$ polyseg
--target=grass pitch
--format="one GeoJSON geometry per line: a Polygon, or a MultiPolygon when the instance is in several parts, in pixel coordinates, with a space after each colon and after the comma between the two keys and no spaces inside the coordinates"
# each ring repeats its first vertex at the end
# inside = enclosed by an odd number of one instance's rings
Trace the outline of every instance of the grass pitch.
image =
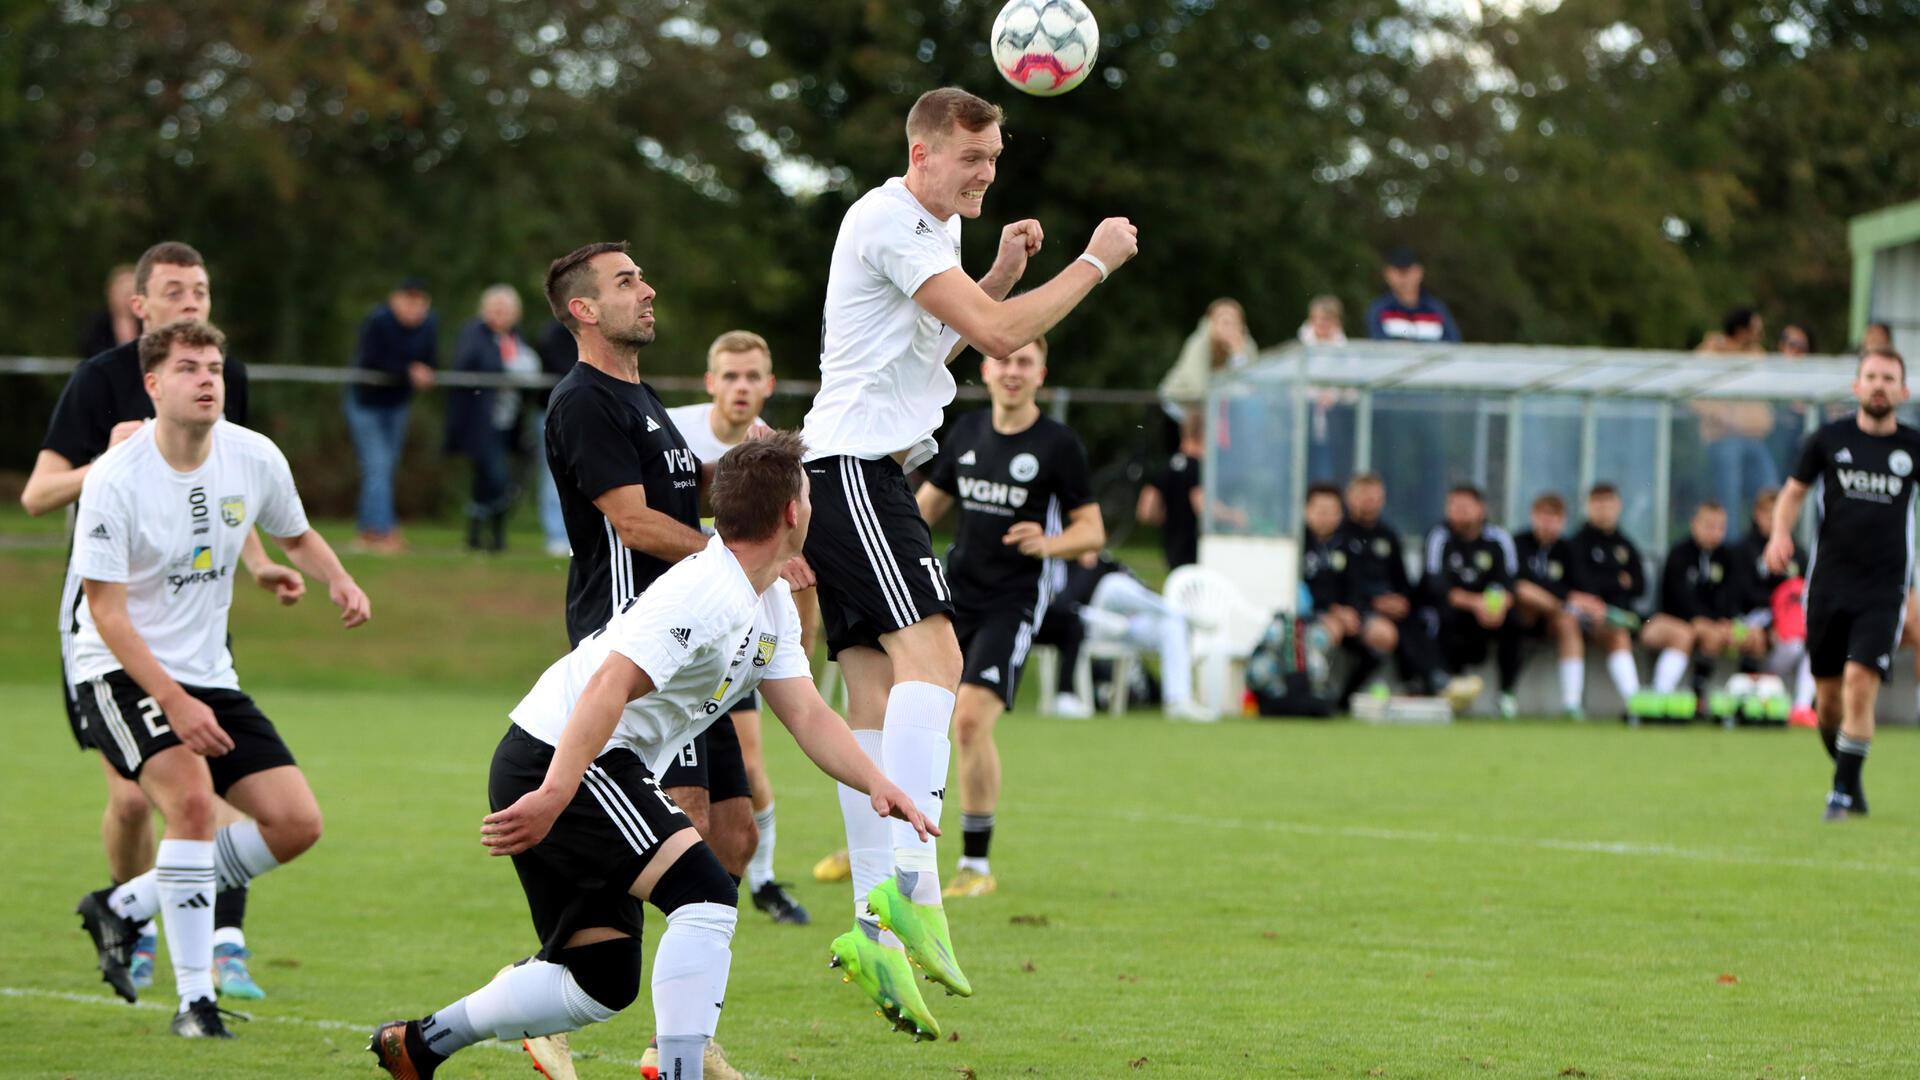
{"type": "MultiPolygon", "coordinates": [[[[974,999],[928,998],[953,1040],[917,1047],[890,1033],[826,967],[826,943],[847,921],[849,887],[812,883],[806,868],[841,839],[833,789],[778,731],[767,738],[780,809],[780,870],[817,918],[812,928],[777,927],[745,908],[719,1040],[752,1076],[1842,1077],[1915,1075],[1920,953],[1907,926],[1920,875],[1920,737],[1884,732],[1867,769],[1876,817],[1834,828],[1818,822],[1826,759],[1806,733],[1624,730],[1612,725],[1472,723],[1439,730],[1245,721],[1179,726],[1149,716],[1067,723],[1020,712],[999,731],[1006,778],[993,856],[1000,892],[950,908],[958,951],[977,989],[974,999]]],[[[353,564],[375,601],[375,626],[345,635],[319,595],[284,613],[241,584],[234,628],[242,678],[287,736],[327,811],[327,835],[312,853],[256,884],[247,925],[258,978],[270,994],[229,1044],[176,1041],[164,1031],[171,984],[164,949],[152,1007],[127,1008],[98,979],[71,905],[101,881],[98,765],[74,751],[54,704],[50,623],[60,552],[27,544],[0,553],[0,708],[14,740],[0,767],[0,997],[12,1036],[1,1073],[53,1077],[375,1077],[364,1035],[380,1019],[421,1014],[456,998],[535,946],[511,867],[484,854],[477,841],[487,759],[520,692],[561,648],[558,564],[531,555],[484,561],[433,549],[407,560],[353,564]]],[[[644,996],[616,1021],[574,1036],[582,1077],[630,1077],[652,1024],[644,996]]],[[[534,1076],[519,1054],[476,1046],[440,1072],[442,1078],[534,1076]]],[[[957,853],[958,807],[949,808],[946,863],[957,853]]]]}

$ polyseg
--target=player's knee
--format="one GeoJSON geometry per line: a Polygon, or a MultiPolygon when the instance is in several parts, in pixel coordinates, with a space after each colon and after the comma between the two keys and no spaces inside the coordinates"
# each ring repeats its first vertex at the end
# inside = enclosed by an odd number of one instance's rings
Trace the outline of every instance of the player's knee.
{"type": "Polygon", "coordinates": [[[146,828],[150,822],[151,807],[145,794],[139,788],[116,785],[109,789],[106,815],[112,827],[127,830],[146,828]]]}
{"type": "Polygon", "coordinates": [[[711,847],[702,840],[687,848],[652,888],[648,900],[664,914],[670,916],[679,908],[694,904],[711,903],[737,907],[738,887],[711,847]]]}
{"type": "Polygon", "coordinates": [[[322,836],[324,825],[320,809],[316,805],[274,822],[270,835],[266,836],[271,850],[279,861],[286,862],[313,847],[322,836]]]}
{"type": "Polygon", "coordinates": [[[1398,640],[1398,631],[1391,621],[1383,619],[1373,619],[1368,621],[1363,630],[1363,640],[1370,649],[1383,653],[1391,652],[1397,648],[1398,640]]]}
{"type": "Polygon", "coordinates": [[[205,837],[209,838],[213,835],[216,812],[215,795],[209,790],[191,790],[176,795],[165,809],[169,834],[195,838],[205,837]]]}
{"type": "Polygon", "coordinates": [[[993,727],[993,720],[986,712],[971,709],[955,712],[955,729],[956,741],[962,748],[970,750],[990,740],[993,727]]]}
{"type": "Polygon", "coordinates": [[[642,945],[636,937],[623,937],[560,950],[553,959],[566,968],[578,988],[606,1010],[609,1016],[630,1006],[638,997],[642,971],[642,945]]]}

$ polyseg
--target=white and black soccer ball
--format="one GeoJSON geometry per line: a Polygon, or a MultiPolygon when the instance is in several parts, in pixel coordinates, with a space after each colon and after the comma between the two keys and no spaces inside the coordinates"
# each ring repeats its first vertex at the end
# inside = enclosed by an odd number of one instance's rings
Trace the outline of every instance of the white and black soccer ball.
{"type": "Polygon", "coordinates": [[[1002,76],[1020,91],[1037,96],[1056,96],[1077,87],[1092,72],[1098,52],[1099,33],[1094,17],[1083,0],[1010,0],[995,19],[990,38],[993,59],[1002,76]]]}

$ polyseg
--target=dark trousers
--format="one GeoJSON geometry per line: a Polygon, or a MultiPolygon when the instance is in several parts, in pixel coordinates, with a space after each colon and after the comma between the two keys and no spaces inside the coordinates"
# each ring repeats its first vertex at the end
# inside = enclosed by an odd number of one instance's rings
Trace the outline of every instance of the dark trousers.
{"type": "Polygon", "coordinates": [[[1440,614],[1437,641],[1446,669],[1453,674],[1485,661],[1491,644],[1495,655],[1501,693],[1511,693],[1517,684],[1520,668],[1521,635],[1517,617],[1510,612],[1506,622],[1496,629],[1485,628],[1471,613],[1450,608],[1440,614]]]}

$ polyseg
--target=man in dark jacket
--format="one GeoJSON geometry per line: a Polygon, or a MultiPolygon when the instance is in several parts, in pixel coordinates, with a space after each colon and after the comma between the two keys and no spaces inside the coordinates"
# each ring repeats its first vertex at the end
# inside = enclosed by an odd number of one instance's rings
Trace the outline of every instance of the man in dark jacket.
{"type": "Polygon", "coordinates": [[[431,312],[431,300],[423,280],[412,277],[402,280],[384,303],[373,310],[362,323],[353,367],[386,377],[380,383],[356,383],[347,388],[345,414],[360,465],[361,485],[358,506],[358,549],[384,553],[404,550],[394,509],[394,476],[404,444],[412,393],[432,387],[436,355],[437,321],[431,312]]]}
{"type": "Polygon", "coordinates": [[[1738,620],[1740,595],[1733,554],[1725,545],[1726,511],[1717,502],[1705,501],[1697,506],[1691,521],[1689,535],[1671,547],[1662,574],[1659,611],[1649,622],[1642,638],[1650,641],[1683,640],[1682,628],[1690,632],[1694,693],[1703,693],[1715,659],[1733,650],[1740,656],[1743,671],[1756,671],[1765,653],[1766,637],[1738,620]]]}
{"type": "Polygon", "coordinates": [[[1422,588],[1427,602],[1437,614],[1437,639],[1448,671],[1455,675],[1486,659],[1490,643],[1494,647],[1499,677],[1498,713],[1508,720],[1518,714],[1514,691],[1519,675],[1519,621],[1514,609],[1514,593],[1520,565],[1512,538],[1503,528],[1487,524],[1484,495],[1472,485],[1457,485],[1448,492],[1444,523],[1431,530],[1426,539],[1422,588]]]}
{"type": "MultiPolygon", "coordinates": [[[[444,450],[470,458],[474,469],[468,513],[468,547],[475,550],[504,551],[506,518],[511,496],[508,457],[519,444],[519,430],[525,392],[515,387],[455,388],[447,396],[444,450]]],[[[543,372],[540,358],[516,331],[523,308],[517,291],[510,285],[496,284],[483,292],[478,316],[464,324],[456,337],[454,371],[533,378],[543,372]]]]}
{"type": "Polygon", "coordinates": [[[1572,719],[1584,715],[1585,643],[1580,621],[1569,602],[1572,594],[1572,547],[1565,534],[1566,502],[1557,492],[1544,492],[1535,498],[1530,508],[1530,528],[1513,537],[1519,566],[1514,595],[1523,633],[1550,639],[1556,649],[1563,713],[1572,719]]]}
{"type": "Polygon", "coordinates": [[[1364,623],[1377,617],[1389,623],[1397,638],[1395,652],[1400,674],[1415,693],[1444,695],[1457,709],[1472,701],[1481,688],[1477,676],[1452,677],[1442,664],[1433,639],[1418,619],[1415,609],[1416,591],[1409,577],[1399,533],[1382,518],[1386,497],[1383,480],[1376,472],[1355,474],[1346,488],[1346,517],[1336,536],[1336,546],[1345,552],[1348,601],[1364,623]]]}

